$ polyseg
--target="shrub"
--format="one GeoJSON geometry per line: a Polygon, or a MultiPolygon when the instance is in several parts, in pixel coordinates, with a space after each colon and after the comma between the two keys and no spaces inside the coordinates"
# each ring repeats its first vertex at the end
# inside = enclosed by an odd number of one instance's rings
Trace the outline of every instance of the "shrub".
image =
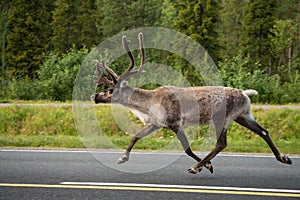
{"type": "Polygon", "coordinates": [[[80,50],[73,49],[69,52],[60,56],[52,53],[46,58],[44,63],[40,66],[40,70],[38,72],[38,77],[32,80],[28,78],[18,79],[9,79],[1,76],[1,83],[3,89],[0,90],[0,100],[11,99],[34,100],[44,99],[59,101],[71,100],[72,98],[73,83],[76,77],[79,68],[88,54],[88,50],[84,48],[80,50]]]}
{"type": "Polygon", "coordinates": [[[13,99],[14,97],[14,93],[15,93],[13,85],[11,84],[11,80],[8,78],[4,76],[1,76],[0,79],[1,88],[0,89],[0,96],[1,102],[5,102],[4,103],[8,101],[9,103],[9,99],[13,99]]]}
{"type": "Polygon", "coordinates": [[[220,70],[223,80],[225,86],[238,88],[241,89],[254,89],[258,91],[259,95],[251,97],[252,101],[255,102],[275,104],[288,103],[294,103],[299,102],[300,98],[300,93],[298,89],[300,86],[299,76],[298,72],[291,78],[289,82],[281,83],[281,79],[278,75],[274,75],[270,76],[259,68],[259,63],[253,64],[258,66],[254,67],[255,70],[252,73],[247,70],[251,63],[246,59],[240,56],[237,56],[219,63],[220,70]]]}
{"type": "MultiPolygon", "coordinates": [[[[71,100],[74,82],[79,68],[88,54],[88,50],[84,48],[80,50],[73,49],[69,52],[60,56],[52,53],[48,55],[44,62],[41,66],[36,79],[25,79],[21,80],[11,79],[8,77],[0,77],[1,86],[0,93],[0,100],[3,102],[9,102],[9,99],[36,100],[43,99],[60,101],[71,100]]],[[[282,82],[280,75],[275,75],[269,76],[267,73],[260,69],[261,67],[259,63],[251,63],[249,60],[239,55],[230,59],[226,59],[222,62],[218,63],[223,80],[225,86],[243,89],[254,89],[258,91],[260,95],[251,97],[252,101],[255,102],[275,104],[290,103],[296,103],[300,102],[300,77],[298,72],[291,74],[288,82],[282,82]],[[252,72],[249,71],[250,68],[257,69],[252,72]]],[[[174,85],[180,85],[178,78],[174,83],[174,85]]],[[[121,63],[119,65],[123,66],[121,63]]]]}
{"type": "Polygon", "coordinates": [[[71,100],[72,96],[73,84],[77,74],[78,70],[88,53],[87,49],[84,48],[80,50],[73,49],[67,54],[63,54],[61,57],[55,54],[50,54],[46,60],[43,64],[38,74],[39,76],[37,82],[43,89],[43,95],[41,96],[43,99],[47,99],[60,101],[71,100]]]}

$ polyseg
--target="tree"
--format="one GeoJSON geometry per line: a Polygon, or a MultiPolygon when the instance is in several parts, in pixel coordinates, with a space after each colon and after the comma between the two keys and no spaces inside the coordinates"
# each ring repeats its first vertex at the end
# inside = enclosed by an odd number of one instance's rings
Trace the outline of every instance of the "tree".
{"type": "Polygon", "coordinates": [[[78,40],[73,42],[78,44],[77,46],[81,47],[85,46],[86,48],[90,48],[97,45],[100,42],[101,38],[101,34],[97,30],[96,24],[100,17],[100,15],[97,11],[97,6],[96,8],[95,0],[83,0],[79,3],[77,19],[78,25],[80,27],[79,32],[79,36],[78,40]]]}
{"type": "Polygon", "coordinates": [[[174,27],[176,30],[181,32],[192,38],[202,45],[209,53],[214,59],[218,60],[220,57],[219,53],[220,49],[219,38],[218,30],[217,30],[219,22],[219,17],[220,5],[218,0],[195,0],[191,1],[185,0],[178,0],[176,7],[178,8],[178,12],[177,16],[174,21],[174,27]]]}
{"type": "Polygon", "coordinates": [[[51,25],[53,29],[53,36],[51,39],[51,43],[53,47],[53,51],[60,54],[68,52],[76,42],[79,38],[80,33],[79,32],[80,28],[78,25],[77,19],[78,11],[78,1],[68,0],[56,0],[55,5],[55,9],[53,12],[53,20],[51,24],[51,25]]]}
{"type": "Polygon", "coordinates": [[[160,21],[160,25],[165,28],[169,28],[172,29],[174,25],[173,20],[175,19],[177,10],[176,9],[174,5],[174,0],[164,0],[162,7],[161,17],[160,21]]]}
{"type": "Polygon", "coordinates": [[[232,57],[237,55],[240,45],[240,37],[242,22],[242,9],[245,1],[241,0],[222,0],[222,6],[223,6],[221,14],[220,13],[221,19],[221,27],[220,25],[221,41],[222,45],[226,48],[222,52],[222,56],[225,57],[232,57]]]}
{"type": "Polygon", "coordinates": [[[292,67],[297,65],[296,63],[297,59],[292,59],[292,58],[297,56],[293,56],[293,52],[294,54],[297,52],[297,48],[293,48],[293,46],[296,47],[297,35],[297,22],[294,20],[289,19],[285,20],[277,20],[272,31],[276,37],[272,37],[272,44],[271,48],[273,56],[274,62],[273,66],[277,68],[273,69],[273,70],[283,78],[289,78],[289,77],[285,75],[291,75],[292,67]]]}
{"type": "Polygon", "coordinates": [[[298,53],[297,57],[298,63],[298,73],[300,73],[300,1],[298,0],[286,0],[284,1],[279,1],[278,4],[277,13],[276,15],[278,19],[283,20],[293,20],[297,22],[295,25],[295,27],[298,31],[297,35],[298,37],[295,41],[296,44],[292,50],[295,54],[298,53]]]}
{"type": "Polygon", "coordinates": [[[84,0],[80,1],[66,0],[56,0],[55,5],[57,6],[53,12],[53,19],[52,24],[53,32],[52,43],[54,52],[60,54],[68,52],[74,45],[76,49],[80,49],[84,47],[89,48],[97,45],[100,41],[102,35],[98,30],[96,25],[99,20],[99,15],[96,4],[94,0],[84,0]]]}
{"type": "Polygon", "coordinates": [[[298,70],[300,74],[300,2],[298,2],[298,68],[299,66],[298,70]]]}
{"type": "Polygon", "coordinates": [[[51,1],[47,1],[39,0],[29,3],[25,0],[13,0],[10,5],[10,10],[8,18],[8,27],[9,31],[7,35],[7,67],[10,73],[14,75],[23,77],[26,76],[30,78],[35,77],[41,63],[43,59],[43,53],[47,51],[49,47],[50,40],[51,30],[49,23],[51,19],[51,1]]]}
{"type": "Polygon", "coordinates": [[[283,1],[278,1],[277,3],[276,12],[275,14],[277,19],[282,20],[292,19],[296,19],[299,11],[299,0],[285,0],[283,1]]]}
{"type": "MultiPolygon", "coordinates": [[[[220,5],[218,0],[195,0],[191,1],[185,0],[179,0],[174,5],[177,10],[177,15],[174,21],[174,29],[188,36],[193,39],[203,47],[207,52],[198,52],[200,57],[203,53],[203,67],[210,67],[208,60],[210,60],[209,54],[215,62],[220,59],[220,50],[218,29],[219,21],[219,17],[220,5]]],[[[176,55],[171,55],[170,60],[174,63],[170,63],[189,81],[192,86],[201,85],[205,84],[203,78],[193,66],[185,60],[181,58],[176,55]]],[[[176,48],[181,50],[182,55],[192,55],[195,53],[195,49],[188,45],[184,44],[184,41],[179,41],[174,45],[178,46],[176,48]]]]}
{"type": "Polygon", "coordinates": [[[1,75],[3,75],[5,74],[6,60],[6,37],[8,30],[8,23],[9,5],[9,1],[3,1],[5,2],[1,2],[0,7],[1,11],[0,18],[0,36],[1,54],[1,58],[0,56],[1,64],[1,75]]]}
{"type": "Polygon", "coordinates": [[[137,28],[157,25],[160,18],[162,3],[160,0],[150,0],[146,1],[142,0],[117,0],[113,1],[109,0],[96,0],[96,4],[98,5],[99,12],[101,15],[101,20],[99,25],[98,23],[98,30],[102,33],[104,37],[108,37],[116,34],[126,30],[137,28]]]}
{"type": "MultiPolygon", "coordinates": [[[[272,72],[272,64],[271,41],[274,36],[271,30],[272,30],[275,24],[275,18],[276,0],[248,0],[244,7],[243,14],[241,37],[241,49],[242,53],[246,56],[253,62],[259,62],[263,66],[263,70],[267,71],[271,76],[272,72]]],[[[256,70],[252,68],[250,71],[256,70]]]]}
{"type": "MultiPolygon", "coordinates": [[[[96,0],[96,4],[98,8],[98,12],[100,15],[100,19],[98,25],[97,23],[98,32],[100,32],[102,37],[102,41],[112,36],[121,32],[130,30],[132,29],[157,26],[161,15],[162,4],[162,0],[117,0],[113,1],[109,0],[96,0]]],[[[125,54],[124,56],[117,59],[110,63],[110,67],[111,67],[115,70],[117,74],[121,74],[124,71],[127,64],[123,64],[129,60],[125,54]],[[118,66],[118,67],[114,69],[115,66],[118,66]],[[119,66],[124,66],[124,67],[119,66]]],[[[152,56],[151,54],[151,50],[147,50],[147,55],[151,55],[146,57],[153,58],[157,56],[158,54],[152,56]]],[[[132,53],[135,54],[137,51],[132,53]]]]}

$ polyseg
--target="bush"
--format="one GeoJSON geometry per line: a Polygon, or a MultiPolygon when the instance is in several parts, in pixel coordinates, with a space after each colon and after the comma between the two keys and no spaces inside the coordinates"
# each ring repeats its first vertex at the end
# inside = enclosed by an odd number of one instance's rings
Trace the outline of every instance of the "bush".
{"type": "Polygon", "coordinates": [[[72,98],[72,93],[74,81],[76,77],[78,70],[88,53],[87,49],[84,48],[80,50],[74,50],[76,49],[71,50],[68,54],[64,54],[60,57],[55,54],[50,54],[47,59],[43,64],[38,74],[39,78],[35,81],[43,88],[43,95],[41,96],[43,99],[47,99],[60,101],[71,100],[72,98]]]}
{"type": "Polygon", "coordinates": [[[1,76],[0,79],[1,88],[0,91],[0,98],[1,102],[9,102],[9,100],[14,98],[14,93],[15,93],[13,85],[11,84],[11,80],[8,78],[4,76],[1,76]]]}
{"type": "MultiPolygon", "coordinates": [[[[11,99],[34,100],[45,99],[59,101],[71,100],[74,82],[79,68],[88,54],[88,50],[84,48],[80,50],[72,49],[69,53],[61,55],[53,54],[48,55],[44,62],[41,66],[36,79],[25,79],[21,80],[9,79],[9,77],[0,77],[1,84],[0,95],[0,100],[5,103],[11,99]]],[[[262,68],[259,63],[253,63],[239,55],[237,56],[219,63],[220,70],[225,86],[243,89],[254,89],[258,91],[260,95],[251,97],[252,101],[255,102],[275,104],[290,103],[296,103],[300,102],[300,77],[298,71],[292,75],[291,74],[288,82],[282,82],[280,76],[276,75],[270,76],[266,73],[258,68],[262,68]],[[251,69],[257,69],[252,72],[249,71],[251,65],[256,65],[251,69]]],[[[174,85],[179,83],[177,79],[174,85]]]]}
{"type": "Polygon", "coordinates": [[[281,83],[281,79],[278,75],[274,75],[270,76],[266,73],[258,68],[260,68],[259,63],[254,63],[255,67],[252,68],[256,69],[252,73],[247,70],[251,64],[248,59],[246,59],[240,56],[233,57],[235,58],[225,60],[224,62],[220,62],[219,65],[223,80],[225,86],[237,88],[242,89],[254,89],[258,91],[259,95],[251,97],[252,101],[256,102],[265,103],[275,104],[288,103],[295,103],[300,101],[300,93],[298,88],[300,87],[300,81],[298,71],[291,78],[289,82],[281,83]]]}
{"type": "Polygon", "coordinates": [[[44,62],[41,66],[38,72],[38,77],[32,80],[28,78],[24,78],[19,80],[15,79],[10,79],[2,77],[1,80],[3,89],[0,92],[0,99],[11,99],[34,100],[38,100],[43,99],[59,101],[71,100],[72,98],[73,83],[76,77],[79,68],[88,54],[88,50],[84,48],[80,50],[72,49],[69,53],[59,56],[56,54],[52,54],[48,55],[44,62]]]}

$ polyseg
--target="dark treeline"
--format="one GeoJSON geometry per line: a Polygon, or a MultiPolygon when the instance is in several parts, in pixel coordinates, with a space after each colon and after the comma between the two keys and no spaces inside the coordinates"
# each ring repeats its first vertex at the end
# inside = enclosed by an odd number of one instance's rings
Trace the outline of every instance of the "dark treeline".
{"type": "MultiPolygon", "coordinates": [[[[47,1],[39,0],[2,0],[0,4],[1,8],[0,19],[1,68],[0,75],[1,84],[0,99],[39,99],[64,100],[71,99],[72,85],[78,69],[81,63],[90,50],[102,41],[122,31],[143,27],[155,26],[173,29],[189,36],[201,44],[213,57],[222,73],[225,85],[242,88],[253,88],[259,91],[261,95],[253,100],[270,103],[299,102],[300,43],[300,0],[163,0],[51,0],[47,1]]],[[[191,67],[175,59],[166,63],[181,69],[194,86],[201,84],[201,78],[194,74],[191,67]]]]}

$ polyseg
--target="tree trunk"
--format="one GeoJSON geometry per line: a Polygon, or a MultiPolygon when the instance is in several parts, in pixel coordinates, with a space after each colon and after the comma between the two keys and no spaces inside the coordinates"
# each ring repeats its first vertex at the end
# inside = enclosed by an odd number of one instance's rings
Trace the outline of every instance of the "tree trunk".
{"type": "Polygon", "coordinates": [[[2,70],[1,73],[2,71],[2,76],[6,75],[5,74],[5,64],[6,66],[5,61],[5,41],[3,41],[2,48],[2,52],[1,50],[2,54],[1,61],[2,61],[1,66],[2,64],[2,70]]]}
{"type": "Polygon", "coordinates": [[[291,66],[292,52],[292,43],[293,41],[291,37],[290,39],[288,53],[288,73],[290,76],[291,72],[291,66]]]}

